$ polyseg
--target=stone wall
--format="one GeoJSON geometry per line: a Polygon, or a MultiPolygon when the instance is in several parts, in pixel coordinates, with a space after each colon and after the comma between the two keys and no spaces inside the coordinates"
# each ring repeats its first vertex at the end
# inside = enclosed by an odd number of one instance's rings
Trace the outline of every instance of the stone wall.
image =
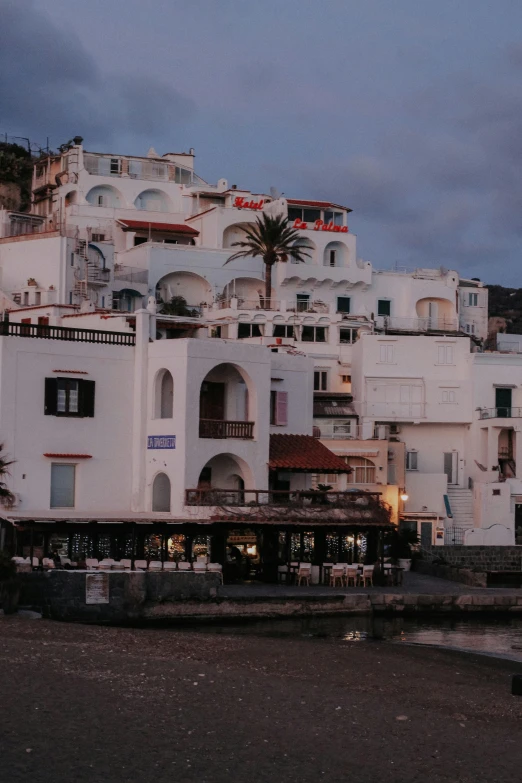
{"type": "Polygon", "coordinates": [[[32,607],[42,612],[44,616],[51,619],[103,623],[114,623],[137,622],[146,618],[154,607],[156,618],[160,618],[164,607],[164,616],[169,616],[168,605],[190,602],[192,605],[215,600],[220,577],[213,574],[197,574],[189,572],[99,572],[52,570],[20,574],[21,590],[20,605],[32,607]],[[87,579],[92,574],[108,577],[107,591],[101,600],[109,602],[87,603],[87,579]]]}
{"type": "Polygon", "coordinates": [[[443,546],[429,547],[425,550],[430,557],[441,559],[448,565],[459,568],[471,569],[482,572],[491,571],[522,571],[522,546],[473,546],[455,545],[453,546],[443,546]]]}

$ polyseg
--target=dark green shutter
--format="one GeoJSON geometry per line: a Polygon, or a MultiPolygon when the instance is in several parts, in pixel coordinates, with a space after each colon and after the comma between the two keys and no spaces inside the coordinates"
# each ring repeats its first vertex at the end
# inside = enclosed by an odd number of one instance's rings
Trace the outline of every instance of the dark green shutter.
{"type": "Polygon", "coordinates": [[[57,378],[45,378],[44,415],[56,415],[57,411],[57,378]]]}
{"type": "Polygon", "coordinates": [[[95,382],[93,381],[82,379],[79,384],[79,414],[83,417],[94,417],[95,399],[95,382]]]}

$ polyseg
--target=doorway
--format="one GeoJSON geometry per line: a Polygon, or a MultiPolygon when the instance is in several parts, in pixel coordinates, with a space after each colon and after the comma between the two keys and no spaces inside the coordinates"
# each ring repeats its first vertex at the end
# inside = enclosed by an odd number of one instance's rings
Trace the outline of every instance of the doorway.
{"type": "Polygon", "coordinates": [[[499,417],[511,417],[512,397],[512,388],[507,388],[497,387],[495,390],[495,399],[496,415],[499,417]]]}
{"type": "Polygon", "coordinates": [[[448,485],[454,485],[458,484],[458,452],[453,451],[453,452],[444,453],[444,473],[447,475],[448,485]]]}
{"type": "Polygon", "coordinates": [[[420,542],[422,547],[425,548],[432,546],[432,522],[421,521],[420,542]]]}
{"type": "Polygon", "coordinates": [[[206,381],[202,383],[200,399],[200,418],[203,419],[225,421],[225,384],[220,382],[214,382],[206,381]]]}

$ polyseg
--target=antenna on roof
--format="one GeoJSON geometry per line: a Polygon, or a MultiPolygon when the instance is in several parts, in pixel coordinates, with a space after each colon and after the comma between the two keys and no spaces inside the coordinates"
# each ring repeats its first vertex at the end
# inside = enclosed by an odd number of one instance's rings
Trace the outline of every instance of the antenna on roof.
{"type": "Polygon", "coordinates": [[[276,188],[272,186],[271,188],[270,186],[270,195],[273,200],[275,200],[280,199],[281,195],[280,191],[276,188]]]}

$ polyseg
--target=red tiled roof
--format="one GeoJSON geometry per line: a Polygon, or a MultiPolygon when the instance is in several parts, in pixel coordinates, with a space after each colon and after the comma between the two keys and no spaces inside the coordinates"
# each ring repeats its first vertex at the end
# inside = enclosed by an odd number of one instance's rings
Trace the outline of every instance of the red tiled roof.
{"type": "Polygon", "coordinates": [[[93,456],[89,454],[67,453],[44,453],[42,456],[50,458],[57,458],[64,459],[62,458],[73,459],[89,459],[93,456]]]}
{"type": "Polygon", "coordinates": [[[123,228],[123,230],[150,230],[182,234],[193,236],[198,236],[199,232],[195,229],[184,224],[156,223],[158,222],[130,220],[119,220],[119,222],[123,228]]]}
{"type": "Polygon", "coordinates": [[[271,434],[270,439],[269,470],[288,469],[296,471],[311,472],[350,473],[351,470],[342,458],[338,457],[318,440],[312,436],[304,435],[278,434],[271,434]]]}
{"type": "Polygon", "coordinates": [[[334,203],[327,201],[310,200],[302,199],[295,199],[287,198],[287,203],[293,205],[321,208],[329,208],[331,207],[340,209],[345,210],[348,212],[352,212],[353,210],[345,206],[334,203]]]}

